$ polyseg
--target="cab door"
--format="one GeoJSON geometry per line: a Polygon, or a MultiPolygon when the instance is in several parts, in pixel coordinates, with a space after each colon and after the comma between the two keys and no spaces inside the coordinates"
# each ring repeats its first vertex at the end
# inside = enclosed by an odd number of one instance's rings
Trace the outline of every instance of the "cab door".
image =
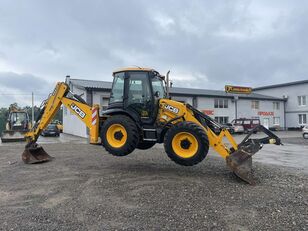
{"type": "Polygon", "coordinates": [[[131,111],[139,116],[142,122],[147,124],[149,123],[153,123],[154,100],[153,99],[152,91],[149,80],[148,72],[144,72],[140,71],[141,72],[129,72],[128,74],[127,95],[126,106],[127,110],[131,111]]]}

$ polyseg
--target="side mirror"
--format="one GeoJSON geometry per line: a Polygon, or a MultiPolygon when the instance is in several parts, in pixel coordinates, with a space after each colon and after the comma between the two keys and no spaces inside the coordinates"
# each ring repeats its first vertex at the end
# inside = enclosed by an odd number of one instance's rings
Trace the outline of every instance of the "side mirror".
{"type": "Polygon", "coordinates": [[[156,91],[154,95],[155,97],[159,98],[160,96],[160,92],[158,91],[156,91]]]}

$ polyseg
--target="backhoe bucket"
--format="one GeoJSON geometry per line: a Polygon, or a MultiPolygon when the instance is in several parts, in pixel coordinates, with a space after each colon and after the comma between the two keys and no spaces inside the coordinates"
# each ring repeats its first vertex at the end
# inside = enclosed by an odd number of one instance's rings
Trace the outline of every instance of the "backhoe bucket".
{"type": "Polygon", "coordinates": [[[28,131],[16,131],[10,130],[6,130],[2,132],[1,136],[1,140],[3,143],[6,142],[12,142],[21,141],[25,141],[25,133],[28,131]]]}
{"type": "Polygon", "coordinates": [[[23,163],[30,164],[39,163],[49,161],[53,159],[42,147],[35,145],[37,146],[26,147],[22,155],[22,160],[25,162],[23,163]]]}

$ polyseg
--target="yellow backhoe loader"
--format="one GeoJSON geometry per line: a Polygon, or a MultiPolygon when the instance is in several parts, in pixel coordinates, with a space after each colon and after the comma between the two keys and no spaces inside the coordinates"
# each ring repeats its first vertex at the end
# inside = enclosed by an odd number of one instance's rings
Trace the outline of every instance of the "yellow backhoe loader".
{"type": "Polygon", "coordinates": [[[30,120],[27,112],[19,109],[19,108],[13,106],[9,108],[9,113],[7,121],[5,130],[3,132],[2,130],[1,139],[2,143],[6,142],[25,141],[25,134],[30,130],[31,126],[30,120]]]}
{"type": "Polygon", "coordinates": [[[164,143],[164,147],[168,157],[176,163],[185,166],[196,165],[206,157],[210,146],[226,160],[227,165],[238,177],[251,184],[255,183],[251,173],[252,161],[252,156],[262,148],[263,144],[270,143],[280,145],[280,139],[266,128],[260,126],[251,131],[241,143],[237,144],[229,131],[209,117],[190,105],[172,100],[165,94],[169,92],[169,82],[155,70],[144,68],[126,68],[117,70],[113,74],[114,79],[108,109],[99,117],[99,105],[88,105],[81,97],[70,92],[69,87],[66,83],[59,82],[49,97],[41,106],[41,112],[32,130],[26,134],[27,144],[21,159],[26,163],[34,163],[47,161],[52,158],[36,142],[41,132],[50,122],[61,105],[66,107],[82,121],[86,124],[89,129],[90,144],[101,144],[110,153],[115,156],[126,156],[136,149],[149,149],[156,143],[164,143]],[[250,139],[251,134],[256,130],[263,131],[267,136],[260,139],[250,139]],[[217,127],[221,130],[219,134],[214,132],[217,127]],[[229,141],[224,144],[223,139],[229,141]]]}

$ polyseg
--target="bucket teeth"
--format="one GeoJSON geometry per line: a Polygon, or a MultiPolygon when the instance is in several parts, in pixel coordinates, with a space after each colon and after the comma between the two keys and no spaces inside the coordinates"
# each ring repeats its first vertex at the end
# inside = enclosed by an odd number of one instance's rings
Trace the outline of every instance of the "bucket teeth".
{"type": "Polygon", "coordinates": [[[42,147],[37,146],[35,147],[31,147],[25,148],[25,149],[22,155],[22,160],[25,162],[23,163],[30,164],[39,163],[49,161],[53,159],[42,147]]]}

